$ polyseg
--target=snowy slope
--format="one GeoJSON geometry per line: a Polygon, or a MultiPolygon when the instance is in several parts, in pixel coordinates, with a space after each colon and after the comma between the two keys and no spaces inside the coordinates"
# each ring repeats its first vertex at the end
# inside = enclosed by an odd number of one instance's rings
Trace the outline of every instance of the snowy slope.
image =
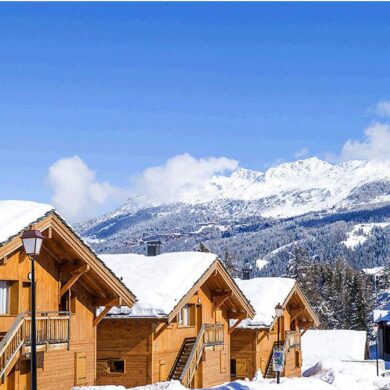
{"type": "Polygon", "coordinates": [[[370,237],[371,233],[374,228],[384,228],[390,225],[390,223],[383,222],[381,223],[377,223],[359,224],[355,225],[353,229],[349,232],[347,238],[343,243],[347,247],[351,249],[355,248],[359,245],[361,245],[370,237]]]}
{"type": "Polygon", "coordinates": [[[269,327],[273,321],[275,314],[275,306],[280,303],[282,306],[295,284],[295,280],[288,278],[265,278],[255,278],[248,280],[235,279],[235,281],[250,301],[256,312],[254,319],[247,319],[242,321],[239,326],[241,328],[262,328],[269,327]]]}
{"type": "Polygon", "coordinates": [[[125,284],[136,295],[138,300],[134,306],[130,309],[126,307],[114,308],[110,311],[111,315],[121,316],[144,317],[167,317],[181,299],[207,270],[212,264],[216,260],[217,256],[211,253],[195,252],[177,252],[175,253],[168,253],[157,256],[148,256],[133,254],[126,254],[104,255],[99,256],[104,262],[118,277],[122,277],[125,284]]]}
{"type": "Polygon", "coordinates": [[[32,223],[41,218],[54,208],[52,206],[45,204],[28,201],[10,200],[0,201],[0,244],[18,233],[32,223]]]}

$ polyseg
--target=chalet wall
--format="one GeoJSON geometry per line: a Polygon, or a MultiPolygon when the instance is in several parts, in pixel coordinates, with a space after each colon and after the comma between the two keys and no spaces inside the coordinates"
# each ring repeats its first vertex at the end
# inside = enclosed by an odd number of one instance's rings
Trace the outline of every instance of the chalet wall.
{"type": "MultiPolygon", "coordinates": [[[[231,336],[231,359],[236,359],[236,367],[237,375],[231,379],[241,379],[248,378],[252,379],[259,368],[264,375],[275,342],[277,342],[277,322],[274,327],[270,330],[243,329],[239,328],[234,330],[231,336]]],[[[300,350],[297,357],[295,348],[287,353],[285,371],[284,375],[289,376],[301,376],[301,354],[300,350]]],[[[285,331],[291,330],[290,324],[291,316],[286,308],[280,320],[280,334],[284,335],[285,331]]],[[[280,339],[284,340],[284,336],[280,339]]]]}
{"type": "Polygon", "coordinates": [[[152,351],[152,335],[155,325],[153,321],[147,320],[107,319],[103,319],[97,327],[97,385],[115,384],[122,385],[126,387],[133,387],[150,383],[151,377],[152,351]],[[107,373],[108,366],[104,363],[108,359],[123,359],[125,362],[125,370],[124,374],[116,373],[107,373]]]}
{"type": "MultiPolygon", "coordinates": [[[[28,277],[31,270],[31,263],[29,259],[23,251],[18,251],[9,257],[6,264],[0,266],[0,280],[8,280],[12,282],[10,302],[10,315],[0,315],[0,332],[6,332],[18,314],[30,310],[30,291],[31,283],[28,277]]],[[[35,266],[36,276],[36,302],[37,312],[42,311],[57,311],[60,285],[58,267],[56,262],[47,252],[43,250],[35,266]]]]}
{"type": "MultiPolygon", "coordinates": [[[[201,310],[195,310],[196,316],[195,325],[186,327],[179,326],[176,319],[168,325],[163,320],[141,319],[103,319],[97,328],[97,357],[98,361],[97,378],[97,385],[106,385],[113,384],[128,387],[138,386],[166,380],[173,366],[185,338],[196,337],[202,323],[216,323],[217,319],[212,300],[211,290],[205,285],[190,299],[189,303],[200,306],[201,310]],[[108,369],[107,360],[111,359],[123,359],[125,363],[125,373],[107,373],[108,369]]],[[[224,324],[225,336],[225,345],[214,349],[208,349],[205,353],[196,378],[197,387],[208,387],[220,384],[230,379],[230,353],[229,349],[230,339],[228,332],[228,322],[226,312],[222,310],[218,319],[224,324]]]]}
{"type": "MultiPolygon", "coordinates": [[[[80,283],[76,283],[72,288],[70,295],[70,307],[72,311],[70,330],[70,350],[63,350],[44,352],[38,352],[38,386],[40,390],[70,390],[75,384],[76,361],[75,354],[82,353],[85,358],[85,385],[94,385],[96,378],[96,329],[93,325],[94,314],[93,297],[80,283]]],[[[6,333],[19,313],[30,311],[30,296],[31,284],[28,278],[31,265],[30,261],[23,251],[19,251],[8,258],[7,264],[0,265],[0,280],[11,280],[17,288],[11,287],[11,314],[0,316],[0,332],[6,333]]],[[[36,292],[37,312],[59,311],[59,293],[61,284],[58,263],[43,249],[36,265],[36,292]]],[[[4,382],[0,386],[0,390],[28,390],[30,379],[30,361],[22,356],[4,382]]]]}

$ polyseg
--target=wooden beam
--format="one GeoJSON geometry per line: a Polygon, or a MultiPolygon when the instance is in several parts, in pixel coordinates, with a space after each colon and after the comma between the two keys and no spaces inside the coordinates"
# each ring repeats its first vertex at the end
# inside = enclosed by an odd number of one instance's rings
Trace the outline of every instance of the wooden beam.
{"type": "Polygon", "coordinates": [[[114,298],[108,303],[107,304],[99,315],[95,318],[93,322],[93,326],[96,326],[104,317],[113,306],[116,306],[117,300],[119,298],[114,298]]]}
{"type": "Polygon", "coordinates": [[[244,318],[242,317],[238,319],[237,320],[229,329],[228,332],[229,336],[230,335],[242,321],[244,318]]]}
{"type": "Polygon", "coordinates": [[[219,291],[213,290],[212,292],[212,296],[214,297],[221,296],[225,296],[227,294],[231,294],[231,291],[229,290],[217,290],[219,291]]]}
{"type": "Polygon", "coordinates": [[[89,271],[90,268],[89,265],[84,265],[78,268],[78,269],[72,276],[65,284],[61,289],[60,291],[59,298],[61,298],[77,281],[84,273],[89,271]]]}
{"type": "Polygon", "coordinates": [[[104,317],[108,312],[111,308],[110,306],[106,306],[102,311],[93,321],[93,326],[97,326],[104,317]]]}
{"type": "MultiPolygon", "coordinates": [[[[215,310],[219,309],[225,301],[231,297],[231,292],[227,292],[229,293],[224,293],[224,295],[220,295],[216,297],[220,298],[219,302],[215,305],[215,310]]],[[[213,296],[214,305],[216,301],[213,296]]]]}
{"type": "Polygon", "coordinates": [[[110,304],[113,306],[120,306],[122,305],[122,301],[121,297],[106,297],[108,298],[95,297],[93,301],[93,305],[97,307],[104,306],[110,304]]]}
{"type": "Polygon", "coordinates": [[[72,274],[78,272],[83,265],[75,263],[67,263],[69,264],[64,264],[59,267],[59,272],[62,273],[70,273],[72,274]]]}
{"type": "Polygon", "coordinates": [[[1,265],[5,265],[7,264],[9,259],[8,258],[7,256],[6,256],[2,258],[0,264],[1,265]]]}
{"type": "Polygon", "coordinates": [[[290,320],[290,323],[294,321],[298,316],[304,312],[304,310],[300,310],[292,316],[290,320]]]}

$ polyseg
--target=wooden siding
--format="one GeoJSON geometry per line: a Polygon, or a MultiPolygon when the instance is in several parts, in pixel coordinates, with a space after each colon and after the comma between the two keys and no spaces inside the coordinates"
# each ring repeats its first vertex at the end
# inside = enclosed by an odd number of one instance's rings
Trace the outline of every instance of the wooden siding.
{"type": "Polygon", "coordinates": [[[228,330],[227,308],[223,307],[218,313],[214,309],[212,293],[212,288],[209,284],[204,284],[187,302],[196,306],[192,312],[196,317],[193,326],[184,327],[179,326],[176,319],[168,325],[165,320],[147,319],[103,319],[97,328],[97,357],[98,361],[97,380],[97,385],[121,385],[125,387],[139,386],[160,381],[167,379],[185,338],[196,337],[202,323],[216,323],[217,315],[224,325],[224,345],[212,348],[206,350],[194,381],[195,387],[209,387],[228,381],[230,377],[230,338],[228,330]],[[107,360],[123,359],[125,363],[125,373],[108,372],[107,360]]]}
{"type": "MultiPolygon", "coordinates": [[[[96,382],[96,328],[93,324],[95,317],[95,302],[96,298],[106,297],[105,283],[95,271],[87,277],[94,281],[94,285],[89,284],[86,278],[79,278],[64,295],[60,301],[60,289],[72,276],[70,269],[76,264],[82,264],[86,259],[72,249],[72,238],[79,247],[79,239],[63,224],[57,220],[58,228],[66,237],[66,241],[58,232],[44,233],[52,237],[45,240],[39,258],[36,262],[36,306],[37,312],[43,312],[71,310],[69,349],[59,348],[38,352],[38,386],[40,390],[69,390],[77,383],[93,386],[96,382]]],[[[8,247],[15,248],[12,253],[7,253],[6,260],[0,258],[0,280],[7,280],[11,282],[9,314],[0,316],[0,335],[4,335],[8,331],[18,314],[30,311],[31,282],[27,279],[31,268],[31,262],[18,243],[19,237],[0,248],[3,252],[8,247]]],[[[16,363],[9,373],[0,384],[0,390],[28,390],[30,379],[30,362],[21,351],[16,363]]],[[[47,220],[41,220],[40,224],[49,224],[53,217],[48,215],[47,220]]],[[[111,295],[116,282],[106,287],[111,295]]],[[[86,256],[91,263],[92,254],[86,256]]]]}
{"type": "MultiPolygon", "coordinates": [[[[275,342],[277,342],[277,322],[274,327],[270,330],[245,329],[239,328],[235,329],[231,335],[231,359],[236,359],[237,375],[230,379],[236,379],[253,378],[259,368],[264,375],[267,364],[275,342]]],[[[286,362],[285,371],[281,374],[289,377],[301,375],[301,350],[293,348],[286,354],[286,362]],[[296,352],[299,354],[297,359],[296,352]]],[[[284,340],[284,336],[285,332],[291,330],[290,321],[292,316],[286,308],[281,319],[280,328],[281,340],[284,340]]]]}

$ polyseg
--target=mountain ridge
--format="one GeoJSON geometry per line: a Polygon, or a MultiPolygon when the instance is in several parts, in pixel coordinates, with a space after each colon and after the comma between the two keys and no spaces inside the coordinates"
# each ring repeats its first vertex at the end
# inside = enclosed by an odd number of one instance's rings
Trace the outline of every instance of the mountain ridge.
{"type": "MultiPolygon", "coordinates": [[[[386,248],[375,258],[362,259],[365,248],[373,244],[371,239],[359,240],[364,244],[353,249],[346,247],[343,243],[357,223],[374,223],[390,221],[390,161],[351,161],[334,164],[315,158],[280,164],[263,172],[239,168],[226,176],[216,174],[200,185],[196,195],[192,192],[175,202],[164,203],[152,200],[145,196],[135,196],[116,210],[77,226],[78,231],[99,252],[142,252],[144,240],[159,239],[164,242],[164,251],[193,250],[201,240],[222,257],[227,250],[241,262],[250,263],[254,268],[257,260],[267,258],[268,266],[261,269],[262,273],[273,272],[281,275],[288,260],[285,253],[292,243],[306,246],[312,256],[322,257],[324,261],[331,261],[331,256],[343,256],[358,267],[382,265],[388,252],[386,248]],[[328,242],[321,241],[320,233],[328,236],[328,242]],[[286,250],[274,251],[284,245],[286,250]]],[[[370,237],[376,237],[381,231],[390,240],[386,223],[370,231],[370,237]]]]}

